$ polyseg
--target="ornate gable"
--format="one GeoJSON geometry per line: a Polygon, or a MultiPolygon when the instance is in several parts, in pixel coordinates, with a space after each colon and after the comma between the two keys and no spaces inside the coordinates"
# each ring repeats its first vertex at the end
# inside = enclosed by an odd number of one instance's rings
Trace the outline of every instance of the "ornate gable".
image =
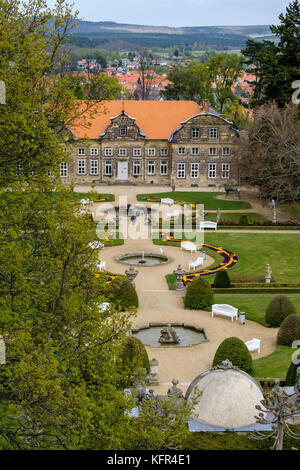
{"type": "Polygon", "coordinates": [[[111,119],[111,123],[106,127],[105,131],[100,134],[99,139],[116,140],[125,140],[130,141],[145,140],[146,134],[135,124],[136,118],[132,117],[127,114],[123,110],[120,114],[110,119],[111,119]]]}

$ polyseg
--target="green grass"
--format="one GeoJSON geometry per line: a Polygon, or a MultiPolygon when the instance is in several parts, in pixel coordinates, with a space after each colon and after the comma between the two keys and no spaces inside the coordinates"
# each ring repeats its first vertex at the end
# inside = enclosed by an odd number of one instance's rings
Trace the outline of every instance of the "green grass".
{"type": "Polygon", "coordinates": [[[296,219],[300,220],[300,203],[291,203],[289,204],[284,204],[279,206],[279,209],[283,211],[292,219],[296,219]]]}
{"type": "MultiPolygon", "coordinates": [[[[206,233],[204,239],[204,243],[221,246],[237,255],[239,260],[237,264],[228,271],[229,276],[232,274],[246,277],[250,279],[259,276],[264,276],[267,262],[270,264],[275,282],[281,283],[286,282],[296,283],[300,281],[300,273],[299,269],[300,255],[300,234],[264,233],[206,233]]],[[[208,249],[208,254],[211,254],[208,249]]]]}
{"type": "MultiPolygon", "coordinates": [[[[266,310],[269,304],[276,294],[215,294],[215,303],[222,304],[228,304],[233,306],[237,308],[241,311],[245,312],[246,317],[246,321],[249,320],[255,321],[266,327],[265,319],[264,319],[266,310]]],[[[287,296],[295,306],[297,314],[300,315],[300,294],[287,294],[287,296]]],[[[229,270],[227,274],[230,274],[229,270]]]]}
{"type": "MultiPolygon", "coordinates": [[[[244,214],[238,213],[233,213],[221,213],[220,221],[231,221],[235,223],[239,223],[239,218],[244,214]]],[[[261,222],[266,222],[267,220],[264,216],[258,213],[247,213],[247,216],[249,224],[251,224],[256,221],[261,222]]],[[[217,214],[209,213],[204,217],[204,220],[208,220],[215,221],[217,216],[217,214]]]]}
{"type": "Polygon", "coordinates": [[[253,361],[253,369],[251,373],[252,377],[274,378],[285,379],[286,375],[292,359],[292,355],[296,350],[286,346],[278,345],[276,349],[273,353],[269,355],[253,361]]]}
{"type": "Polygon", "coordinates": [[[219,208],[222,210],[236,210],[251,209],[250,203],[243,201],[235,200],[237,201],[216,199],[216,196],[225,196],[225,193],[219,192],[182,192],[177,191],[173,192],[157,193],[141,194],[137,195],[137,201],[143,201],[143,198],[152,196],[162,198],[169,198],[180,201],[195,203],[200,204],[204,204],[204,210],[216,210],[219,208]]]}

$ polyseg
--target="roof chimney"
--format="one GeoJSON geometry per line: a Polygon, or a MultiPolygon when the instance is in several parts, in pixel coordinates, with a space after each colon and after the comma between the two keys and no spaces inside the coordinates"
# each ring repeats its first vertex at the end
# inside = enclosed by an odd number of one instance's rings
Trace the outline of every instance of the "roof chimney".
{"type": "Polygon", "coordinates": [[[210,105],[210,101],[207,99],[206,99],[202,101],[202,105],[203,111],[204,113],[208,113],[209,111],[210,105]]]}

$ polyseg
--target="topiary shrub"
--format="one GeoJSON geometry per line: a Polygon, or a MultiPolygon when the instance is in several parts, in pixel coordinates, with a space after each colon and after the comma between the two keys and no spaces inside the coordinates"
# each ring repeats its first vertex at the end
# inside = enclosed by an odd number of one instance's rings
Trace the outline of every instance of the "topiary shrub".
{"type": "Polygon", "coordinates": [[[213,290],[209,283],[200,276],[195,278],[189,285],[187,289],[186,294],[184,298],[184,307],[189,309],[208,310],[210,309],[214,302],[214,295],[213,290]]]}
{"type": "Polygon", "coordinates": [[[213,366],[220,365],[224,360],[228,359],[233,365],[246,372],[250,372],[252,369],[252,358],[250,353],[247,347],[243,341],[236,337],[229,337],[222,342],[219,346],[215,354],[213,361],[213,366]]]}
{"type": "Polygon", "coordinates": [[[214,288],[230,288],[231,286],[230,280],[228,274],[226,270],[219,270],[221,271],[217,271],[215,277],[214,282],[213,284],[214,288]]]}
{"type": "Polygon", "coordinates": [[[126,337],[126,338],[122,346],[121,345],[120,353],[116,360],[116,369],[120,376],[119,385],[123,387],[128,387],[134,385],[135,379],[135,373],[141,368],[146,369],[146,374],[150,374],[150,364],[147,352],[144,345],[139,339],[132,337],[126,337]]]}
{"type": "Polygon", "coordinates": [[[296,340],[300,340],[300,318],[297,314],[288,315],[282,323],[278,332],[277,339],[278,344],[289,346],[296,340]]]}
{"type": "Polygon", "coordinates": [[[248,216],[245,214],[241,215],[239,218],[239,222],[238,224],[242,226],[248,226],[249,224],[248,216]]]}
{"type": "MultiPolygon", "coordinates": [[[[296,375],[297,369],[300,365],[299,363],[297,364],[296,364],[292,362],[291,363],[287,372],[285,383],[286,386],[294,386],[296,381],[296,375]]],[[[300,353],[298,357],[300,360],[300,353]]]]}
{"type": "Polygon", "coordinates": [[[118,307],[119,307],[120,311],[125,311],[129,310],[133,308],[137,308],[139,303],[137,294],[136,290],[134,286],[128,279],[124,278],[116,278],[108,285],[108,289],[107,293],[108,299],[118,307]]]}
{"type": "Polygon", "coordinates": [[[265,316],[265,320],[268,325],[272,327],[276,327],[280,326],[283,321],[287,316],[296,312],[294,306],[290,300],[284,295],[278,295],[274,297],[267,308],[265,316]]]}

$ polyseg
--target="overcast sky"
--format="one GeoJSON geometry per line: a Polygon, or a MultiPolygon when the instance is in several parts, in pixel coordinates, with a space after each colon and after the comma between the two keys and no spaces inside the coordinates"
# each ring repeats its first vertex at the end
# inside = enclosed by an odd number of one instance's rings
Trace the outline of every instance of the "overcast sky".
{"type": "MultiPolygon", "coordinates": [[[[278,17],[281,12],[285,12],[286,8],[293,0],[175,0],[69,0],[80,13],[80,18],[92,21],[114,21],[120,23],[166,26],[198,26],[221,25],[246,25],[271,24],[278,23],[278,17]]],[[[48,0],[48,5],[52,7],[56,0],[48,0]]]]}

